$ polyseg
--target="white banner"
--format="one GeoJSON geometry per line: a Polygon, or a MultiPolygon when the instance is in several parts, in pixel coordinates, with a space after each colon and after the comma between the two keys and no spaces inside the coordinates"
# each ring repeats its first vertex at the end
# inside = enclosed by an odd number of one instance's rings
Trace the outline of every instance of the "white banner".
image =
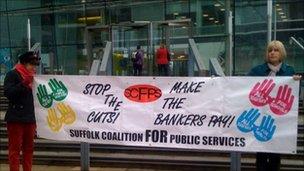
{"type": "Polygon", "coordinates": [[[288,153],[296,153],[297,133],[298,107],[299,81],[295,81],[290,77],[217,77],[213,78],[207,77],[122,77],[100,76],[70,76],[44,75],[35,77],[34,86],[34,99],[38,136],[46,139],[76,141],[94,143],[154,147],[162,147],[219,150],[228,151],[263,152],[288,153]]]}

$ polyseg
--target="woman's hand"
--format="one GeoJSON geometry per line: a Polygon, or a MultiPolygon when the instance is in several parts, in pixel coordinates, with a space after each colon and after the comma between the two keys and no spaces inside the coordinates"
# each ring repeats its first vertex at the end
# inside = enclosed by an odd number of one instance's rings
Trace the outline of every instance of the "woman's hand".
{"type": "Polygon", "coordinates": [[[293,75],[293,79],[297,81],[297,80],[301,80],[302,76],[300,75],[293,75]]]}

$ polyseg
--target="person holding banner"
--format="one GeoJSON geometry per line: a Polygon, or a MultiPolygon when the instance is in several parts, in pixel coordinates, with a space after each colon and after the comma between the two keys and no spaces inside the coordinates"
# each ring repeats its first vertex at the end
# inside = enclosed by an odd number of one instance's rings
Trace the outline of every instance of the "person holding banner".
{"type": "Polygon", "coordinates": [[[8,72],[5,78],[4,83],[4,95],[8,98],[9,102],[9,106],[5,116],[5,121],[7,122],[8,142],[8,155],[10,171],[19,171],[19,167],[20,153],[22,150],[23,160],[22,164],[23,168],[23,171],[31,171],[32,167],[33,148],[34,144],[34,139],[36,128],[32,90],[33,77],[36,71],[36,68],[39,64],[40,60],[34,52],[27,52],[19,56],[19,63],[15,65],[14,69],[8,72]]]}
{"type": "MultiPolygon", "coordinates": [[[[282,42],[275,40],[269,43],[267,47],[266,52],[265,63],[254,67],[255,68],[252,68],[248,74],[250,76],[293,76],[294,80],[300,80],[302,76],[298,75],[295,75],[295,72],[293,68],[285,63],[284,64],[284,60],[286,56],[286,51],[284,46],[282,42]]],[[[280,168],[280,154],[270,153],[257,153],[256,160],[256,166],[258,171],[270,171],[279,170],[280,168]]]]}

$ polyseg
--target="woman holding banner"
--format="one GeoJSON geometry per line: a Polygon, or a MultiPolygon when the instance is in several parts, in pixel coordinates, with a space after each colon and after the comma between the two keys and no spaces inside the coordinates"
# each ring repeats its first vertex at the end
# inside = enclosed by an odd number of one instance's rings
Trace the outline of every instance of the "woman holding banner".
{"type": "Polygon", "coordinates": [[[19,62],[14,69],[8,72],[5,78],[4,83],[4,95],[8,98],[9,102],[9,106],[5,116],[5,121],[7,122],[8,140],[8,146],[9,152],[8,157],[9,161],[10,171],[19,171],[19,167],[20,153],[22,150],[23,160],[22,164],[23,166],[23,171],[31,171],[32,166],[33,148],[36,125],[33,100],[32,89],[33,77],[35,73],[36,67],[39,63],[40,58],[38,58],[34,52],[27,52],[19,56],[19,62]]]}
{"type": "MultiPolygon", "coordinates": [[[[286,51],[284,46],[281,41],[274,40],[269,43],[267,47],[266,52],[265,63],[257,66],[251,69],[251,71],[247,74],[250,76],[292,76],[296,80],[300,80],[302,76],[298,75],[295,75],[295,71],[294,71],[293,67],[290,66],[283,62],[286,56],[286,51]]],[[[279,170],[280,168],[280,154],[270,153],[257,153],[256,160],[256,166],[258,171],[270,171],[279,170]]]]}

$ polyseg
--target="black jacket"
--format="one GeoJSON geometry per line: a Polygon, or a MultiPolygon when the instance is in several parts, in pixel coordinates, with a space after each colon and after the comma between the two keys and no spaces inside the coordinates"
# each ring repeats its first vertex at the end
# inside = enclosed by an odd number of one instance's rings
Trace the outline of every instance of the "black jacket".
{"type": "Polygon", "coordinates": [[[22,79],[21,75],[16,71],[18,70],[10,70],[6,75],[4,82],[4,95],[8,98],[9,102],[9,106],[5,116],[5,121],[10,122],[22,122],[31,123],[35,122],[34,106],[33,99],[32,90],[26,87],[22,84],[22,79]]]}

